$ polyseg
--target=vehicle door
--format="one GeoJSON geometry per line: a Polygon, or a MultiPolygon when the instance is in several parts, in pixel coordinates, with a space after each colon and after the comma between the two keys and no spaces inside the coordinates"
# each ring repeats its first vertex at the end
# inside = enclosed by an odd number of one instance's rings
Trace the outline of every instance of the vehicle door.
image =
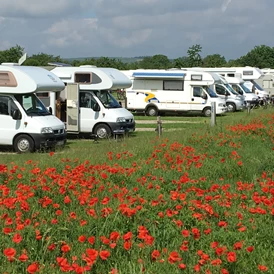
{"type": "Polygon", "coordinates": [[[75,132],[75,133],[79,132],[79,97],[78,99],[79,92],[79,88],[78,84],[68,84],[66,88],[67,89],[67,93],[66,112],[66,123],[67,131],[70,132],[75,132]]]}
{"type": "Polygon", "coordinates": [[[1,131],[0,138],[0,144],[3,145],[12,145],[14,136],[20,131],[22,124],[22,120],[15,120],[12,118],[12,114],[14,110],[18,110],[18,108],[14,102],[13,101],[11,97],[7,96],[0,95],[0,133],[1,131]]]}
{"type": "Polygon", "coordinates": [[[204,90],[201,86],[192,86],[192,95],[190,104],[191,108],[191,110],[196,111],[201,111],[204,109],[205,105],[207,102],[207,96],[204,90]]]}
{"type": "Polygon", "coordinates": [[[98,120],[100,116],[100,111],[94,111],[93,109],[96,104],[98,105],[97,101],[96,100],[93,96],[91,92],[85,91],[80,91],[80,132],[88,132],[88,133],[92,132],[94,126],[98,120]]]}

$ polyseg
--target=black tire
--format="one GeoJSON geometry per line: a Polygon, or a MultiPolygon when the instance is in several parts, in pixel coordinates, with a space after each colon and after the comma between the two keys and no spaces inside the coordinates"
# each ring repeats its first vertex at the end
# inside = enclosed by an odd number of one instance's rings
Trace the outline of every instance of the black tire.
{"type": "Polygon", "coordinates": [[[14,150],[18,153],[23,153],[34,152],[35,148],[34,142],[32,138],[30,136],[23,134],[18,136],[17,136],[14,141],[14,150]]]}
{"type": "Polygon", "coordinates": [[[95,127],[94,134],[96,134],[97,135],[99,139],[104,139],[109,138],[112,134],[111,130],[108,125],[103,124],[99,124],[95,127]]]}
{"type": "Polygon", "coordinates": [[[157,116],[158,114],[158,109],[156,107],[152,106],[151,106],[147,108],[146,113],[147,116],[157,116]]]}
{"type": "Polygon", "coordinates": [[[203,115],[206,117],[210,117],[211,115],[211,108],[210,107],[206,107],[203,111],[203,115]]]}
{"type": "Polygon", "coordinates": [[[227,111],[230,112],[235,112],[236,110],[236,105],[235,104],[231,102],[227,102],[226,104],[227,108],[227,111]]]}

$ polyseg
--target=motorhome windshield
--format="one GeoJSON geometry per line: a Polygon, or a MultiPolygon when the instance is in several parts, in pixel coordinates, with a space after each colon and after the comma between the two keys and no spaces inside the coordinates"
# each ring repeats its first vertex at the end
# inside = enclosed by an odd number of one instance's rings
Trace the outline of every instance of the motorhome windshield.
{"type": "Polygon", "coordinates": [[[40,116],[51,115],[51,114],[43,104],[36,96],[35,94],[19,94],[15,95],[16,100],[18,101],[25,111],[28,116],[40,116]]]}
{"type": "Polygon", "coordinates": [[[218,96],[210,87],[206,86],[202,87],[204,88],[211,98],[217,98],[218,96]]]}
{"type": "Polygon", "coordinates": [[[252,85],[253,83],[256,88],[257,89],[261,91],[264,91],[263,88],[259,87],[261,86],[259,85],[253,80],[252,81],[251,79],[252,85]]]}
{"type": "Polygon", "coordinates": [[[230,84],[224,84],[224,85],[232,94],[237,95],[239,94],[232,88],[230,84]]]}
{"type": "Polygon", "coordinates": [[[243,84],[245,83],[241,83],[239,84],[241,88],[242,88],[245,93],[253,93],[243,84]]]}
{"type": "Polygon", "coordinates": [[[98,98],[104,106],[104,107],[109,108],[121,108],[121,106],[116,100],[111,93],[107,90],[100,90],[96,91],[93,91],[94,93],[98,98]]]}

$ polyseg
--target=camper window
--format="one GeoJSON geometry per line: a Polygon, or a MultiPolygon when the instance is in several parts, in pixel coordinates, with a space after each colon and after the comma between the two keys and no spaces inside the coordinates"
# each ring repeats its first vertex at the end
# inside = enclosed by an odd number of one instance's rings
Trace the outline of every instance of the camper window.
{"type": "Polygon", "coordinates": [[[75,83],[89,83],[90,85],[91,81],[91,77],[92,78],[90,73],[75,73],[75,83]]]}
{"type": "Polygon", "coordinates": [[[163,90],[170,90],[179,91],[183,91],[183,86],[184,82],[182,81],[166,80],[164,81],[163,82],[163,90]]]}
{"type": "Polygon", "coordinates": [[[5,96],[0,96],[0,115],[11,115],[11,114],[14,110],[18,109],[16,105],[14,103],[9,97],[5,96]]]}
{"type": "Polygon", "coordinates": [[[0,86],[16,87],[17,85],[16,79],[15,79],[14,75],[10,72],[6,71],[2,71],[1,73],[0,71],[0,86]]]}

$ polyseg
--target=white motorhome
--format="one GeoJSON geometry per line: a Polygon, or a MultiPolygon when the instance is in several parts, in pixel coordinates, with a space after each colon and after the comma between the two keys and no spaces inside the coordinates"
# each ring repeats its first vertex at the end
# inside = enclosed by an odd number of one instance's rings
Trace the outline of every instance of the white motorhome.
{"type": "Polygon", "coordinates": [[[274,73],[266,73],[259,79],[255,81],[265,90],[265,91],[269,93],[269,95],[274,95],[274,73]]]}
{"type": "Polygon", "coordinates": [[[234,112],[240,110],[242,110],[245,106],[245,99],[243,95],[238,94],[226,80],[223,76],[220,76],[221,80],[221,83],[217,83],[211,88],[215,88],[215,91],[219,97],[223,98],[226,102],[227,107],[229,112],[234,112]]]}
{"type": "Polygon", "coordinates": [[[261,98],[268,98],[269,96],[269,92],[265,91],[258,83],[257,81],[263,77],[263,73],[259,68],[251,67],[247,67],[234,67],[236,74],[235,76],[238,77],[242,78],[245,82],[245,86],[252,91],[254,90],[255,94],[259,96],[261,98]]]}
{"type": "Polygon", "coordinates": [[[56,99],[54,93],[44,94],[38,94],[46,103],[48,107],[55,109],[55,113],[66,125],[67,133],[88,135],[93,134],[102,139],[115,134],[122,133],[131,132],[135,130],[135,123],[134,116],[126,109],[121,106],[112,95],[111,91],[130,87],[132,83],[126,76],[117,69],[109,68],[99,68],[92,66],[83,66],[79,67],[57,67],[50,71],[57,76],[65,83],[66,87],[63,91],[57,94],[56,99]]]}
{"type": "MultiPolygon", "coordinates": [[[[216,81],[212,87],[212,88],[220,98],[224,99],[226,102],[227,107],[229,112],[234,112],[240,110],[242,110],[245,106],[245,104],[244,97],[236,92],[221,74],[215,72],[213,68],[185,68],[182,70],[191,71],[204,71],[213,75],[216,77],[220,77],[219,81],[216,81]],[[216,76],[217,73],[218,76],[216,76]]],[[[225,73],[229,75],[233,74],[234,70],[230,69],[225,69],[225,73]]]]}
{"type": "Polygon", "coordinates": [[[44,69],[37,67],[21,66],[14,64],[0,66],[0,145],[7,146],[13,146],[14,150],[19,153],[32,152],[43,147],[54,147],[59,145],[63,146],[66,142],[66,136],[65,125],[58,118],[51,114],[40,100],[36,97],[35,93],[50,90],[55,93],[64,89],[64,83],[54,74],[44,69]]]}
{"type": "Polygon", "coordinates": [[[234,67],[226,68],[228,67],[208,68],[191,68],[190,70],[195,70],[200,69],[204,71],[217,73],[225,77],[237,77],[243,79],[245,85],[251,92],[253,88],[255,94],[262,98],[267,98],[270,94],[264,90],[257,82],[257,80],[261,78],[263,75],[262,71],[259,69],[254,67],[250,67],[246,66],[248,67],[234,67]]]}
{"type": "Polygon", "coordinates": [[[159,113],[175,112],[180,113],[197,112],[207,116],[211,116],[211,103],[216,101],[216,114],[221,114],[227,111],[227,108],[223,99],[219,98],[215,92],[209,88],[210,86],[220,79],[219,77],[215,77],[208,73],[204,72],[185,72],[178,70],[132,70],[128,71],[121,71],[130,78],[132,82],[132,86],[126,89],[127,105],[127,109],[138,112],[144,112],[149,116],[155,116],[159,113]]]}
{"type": "Polygon", "coordinates": [[[255,104],[257,104],[259,97],[255,94],[250,91],[244,84],[244,80],[240,78],[236,77],[225,77],[226,80],[238,94],[240,94],[244,96],[245,100],[246,103],[255,104]]]}

